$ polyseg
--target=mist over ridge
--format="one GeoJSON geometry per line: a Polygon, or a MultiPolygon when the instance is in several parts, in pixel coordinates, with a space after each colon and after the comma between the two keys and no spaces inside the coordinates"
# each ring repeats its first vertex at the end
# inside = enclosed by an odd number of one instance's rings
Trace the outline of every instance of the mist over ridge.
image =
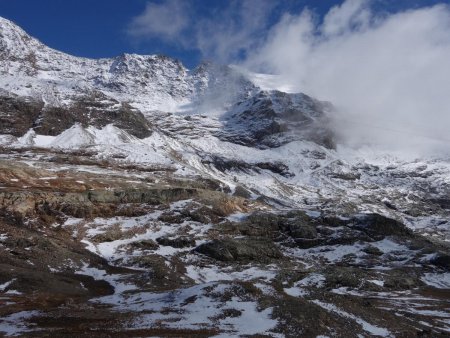
{"type": "Polygon", "coordinates": [[[279,74],[285,83],[291,87],[320,99],[331,101],[337,109],[331,117],[340,142],[352,147],[373,146],[386,150],[416,154],[437,154],[448,153],[450,122],[450,97],[447,92],[450,87],[450,8],[444,4],[392,14],[377,14],[371,11],[370,1],[360,0],[347,0],[341,5],[332,8],[321,22],[314,13],[306,9],[297,15],[285,14],[280,21],[275,25],[259,48],[249,55],[243,64],[251,69],[279,74]]]}

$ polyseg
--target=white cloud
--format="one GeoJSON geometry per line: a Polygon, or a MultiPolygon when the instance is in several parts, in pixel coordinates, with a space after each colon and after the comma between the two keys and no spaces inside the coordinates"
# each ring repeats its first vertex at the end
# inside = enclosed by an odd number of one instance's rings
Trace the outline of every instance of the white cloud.
{"type": "Polygon", "coordinates": [[[190,25],[189,12],[186,1],[178,0],[167,0],[159,4],[148,2],[143,13],[133,18],[127,29],[128,34],[136,38],[158,38],[164,40],[178,40],[183,31],[190,25]]]}
{"type": "Polygon", "coordinates": [[[221,9],[211,6],[202,17],[194,17],[191,9],[195,2],[179,0],[165,0],[158,4],[148,2],[144,11],[139,15],[133,18],[127,29],[127,33],[134,38],[141,39],[159,39],[166,42],[182,46],[187,49],[200,51],[204,57],[213,59],[217,62],[225,63],[240,57],[253,48],[267,30],[268,26],[267,18],[273,8],[277,6],[276,2],[269,0],[230,0],[225,7],[221,9]]]}
{"type": "Polygon", "coordinates": [[[370,19],[370,13],[367,1],[361,0],[347,0],[342,5],[333,7],[330,10],[324,18],[321,30],[324,35],[329,37],[351,32],[352,30],[365,28],[368,26],[370,19]]]}
{"type": "Polygon", "coordinates": [[[204,56],[212,58],[219,62],[229,62],[238,58],[254,48],[268,28],[268,16],[277,3],[269,0],[235,0],[230,2],[229,6],[224,10],[208,18],[204,18],[199,21],[196,27],[195,39],[196,47],[201,51],[204,56]]]}
{"type": "Polygon", "coordinates": [[[316,21],[312,13],[306,10],[298,15],[285,15],[271,30],[263,45],[245,61],[247,66],[268,70],[282,75],[284,79],[299,90],[319,98],[333,102],[338,109],[334,122],[342,140],[353,145],[376,144],[395,150],[430,150],[430,145],[449,150],[450,136],[450,8],[442,5],[383,16],[378,16],[370,11],[369,2],[362,0],[348,0],[341,5],[332,8],[320,23],[316,21]]]}

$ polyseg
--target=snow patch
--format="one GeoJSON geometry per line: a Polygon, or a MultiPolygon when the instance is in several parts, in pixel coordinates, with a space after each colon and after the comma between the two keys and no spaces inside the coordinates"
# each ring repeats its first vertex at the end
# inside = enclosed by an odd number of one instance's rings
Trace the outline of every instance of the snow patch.
{"type": "Polygon", "coordinates": [[[370,334],[375,336],[388,337],[395,337],[385,328],[379,327],[369,323],[366,321],[354,315],[340,309],[334,305],[317,300],[313,300],[312,302],[320,306],[330,312],[333,312],[339,315],[353,320],[361,326],[363,330],[370,334]]]}
{"type": "Polygon", "coordinates": [[[423,277],[421,277],[421,280],[428,285],[436,288],[443,289],[450,289],[450,275],[449,271],[444,273],[425,273],[423,277]]]}
{"type": "Polygon", "coordinates": [[[38,315],[41,313],[38,311],[23,311],[15,313],[0,318],[0,332],[4,332],[6,336],[17,336],[27,332],[33,331],[32,326],[26,324],[25,321],[30,318],[38,315]]]}

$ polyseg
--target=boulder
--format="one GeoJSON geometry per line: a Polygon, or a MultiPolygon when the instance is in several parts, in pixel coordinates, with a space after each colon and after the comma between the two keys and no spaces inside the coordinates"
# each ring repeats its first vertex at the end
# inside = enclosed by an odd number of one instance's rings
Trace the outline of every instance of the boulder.
{"type": "Polygon", "coordinates": [[[215,240],[203,244],[197,247],[195,251],[220,261],[230,262],[235,261],[249,261],[266,262],[272,259],[278,259],[283,257],[283,255],[273,242],[267,239],[257,238],[241,238],[237,239],[225,239],[215,240]]]}
{"type": "Polygon", "coordinates": [[[130,243],[128,246],[135,249],[142,250],[155,250],[159,248],[159,246],[156,242],[151,239],[145,239],[147,240],[142,240],[130,243]]]}
{"type": "Polygon", "coordinates": [[[360,270],[354,268],[348,267],[337,267],[335,268],[331,268],[327,271],[326,276],[326,286],[331,288],[346,287],[355,288],[359,287],[362,283],[364,279],[363,274],[360,270]]]}
{"type": "Polygon", "coordinates": [[[165,237],[160,237],[156,239],[157,243],[163,246],[168,246],[176,248],[183,248],[195,246],[195,240],[192,238],[188,236],[171,237],[163,236],[165,237]]]}
{"type": "Polygon", "coordinates": [[[362,231],[368,235],[376,240],[380,240],[388,236],[405,236],[410,237],[412,233],[404,224],[397,221],[378,214],[366,214],[368,215],[357,216],[354,220],[356,224],[355,224],[354,228],[362,231]]]}
{"type": "Polygon", "coordinates": [[[430,260],[430,263],[434,265],[442,268],[448,271],[450,271],[450,254],[440,253],[430,260]]]}

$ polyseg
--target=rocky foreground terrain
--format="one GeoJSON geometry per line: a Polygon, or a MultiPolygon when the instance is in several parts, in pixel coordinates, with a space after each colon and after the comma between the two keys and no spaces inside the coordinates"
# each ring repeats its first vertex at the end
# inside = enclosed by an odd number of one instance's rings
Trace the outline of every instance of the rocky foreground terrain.
{"type": "Polygon", "coordinates": [[[73,57],[48,48],[6,19],[0,19],[0,333],[6,336],[55,337],[233,337],[447,337],[450,333],[450,162],[448,158],[401,159],[390,154],[344,148],[330,125],[333,106],[303,94],[287,93],[266,86],[273,77],[205,63],[190,71],[177,61],[161,56],[124,55],[113,59],[92,60],[73,57]]]}

